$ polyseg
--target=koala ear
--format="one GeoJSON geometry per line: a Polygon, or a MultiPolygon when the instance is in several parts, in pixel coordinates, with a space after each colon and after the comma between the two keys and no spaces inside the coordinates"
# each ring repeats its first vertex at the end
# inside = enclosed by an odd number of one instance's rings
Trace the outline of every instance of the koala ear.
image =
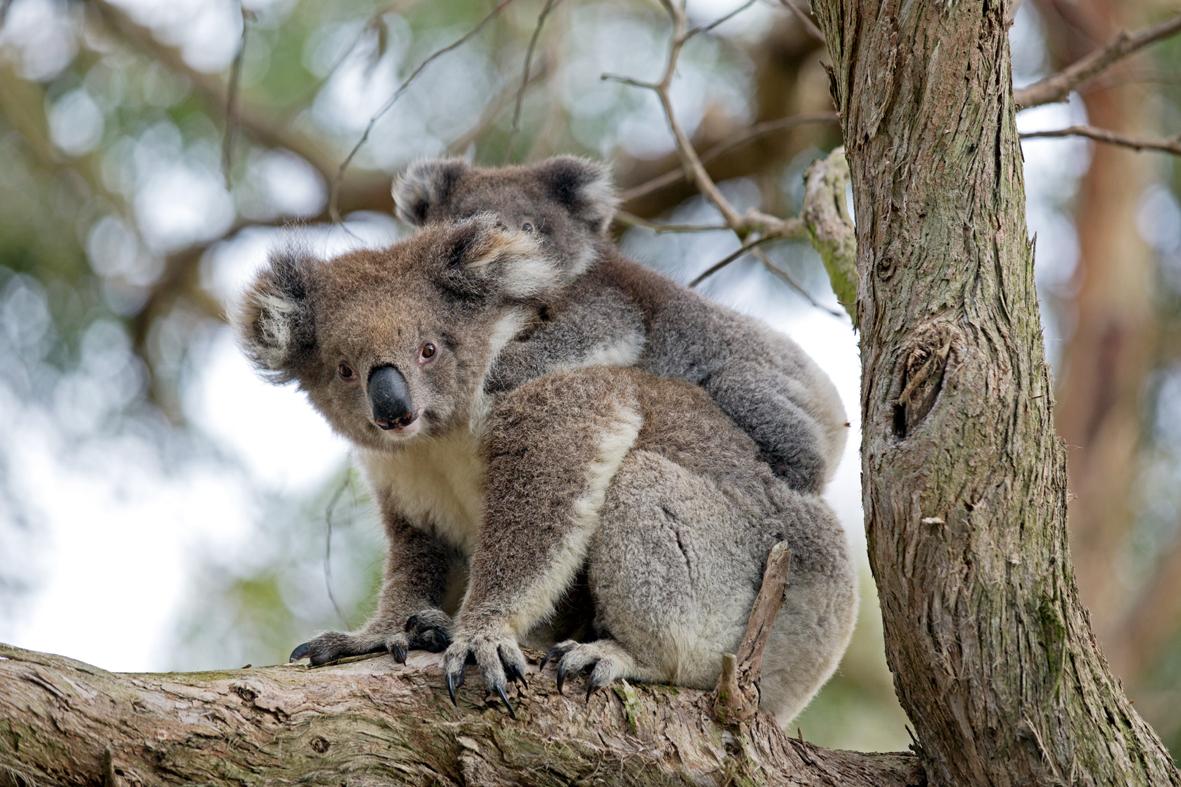
{"type": "Polygon", "coordinates": [[[297,365],[314,345],[315,335],[313,318],[307,295],[308,256],[292,248],[271,253],[269,260],[246,291],[232,321],[241,347],[253,364],[276,384],[294,380],[297,365]]]}
{"type": "Polygon", "coordinates": [[[397,217],[409,225],[418,226],[426,223],[430,214],[444,208],[449,201],[456,185],[470,167],[464,160],[456,158],[424,160],[414,163],[399,177],[393,182],[392,191],[397,217]]]}
{"type": "Polygon", "coordinates": [[[562,284],[560,271],[545,254],[532,234],[508,229],[491,214],[482,214],[457,223],[450,230],[445,253],[447,265],[455,283],[468,294],[495,293],[510,300],[526,300],[540,298],[558,289],[562,284]]]}
{"type": "Polygon", "coordinates": [[[538,174],[554,199],[568,209],[574,217],[584,222],[597,234],[605,232],[613,217],[618,201],[608,166],[604,163],[573,156],[559,156],[547,160],[537,165],[538,174]]]}

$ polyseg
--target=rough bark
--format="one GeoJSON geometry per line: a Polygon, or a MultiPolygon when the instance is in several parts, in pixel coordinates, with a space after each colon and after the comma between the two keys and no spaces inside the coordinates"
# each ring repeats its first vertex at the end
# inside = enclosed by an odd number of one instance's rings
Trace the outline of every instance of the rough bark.
{"type": "Polygon", "coordinates": [[[1033,274],[1033,249],[1026,230],[1022,159],[1015,127],[1007,26],[1011,3],[976,0],[918,3],[895,0],[817,0],[814,6],[827,39],[852,177],[857,224],[863,415],[863,493],[870,558],[881,596],[887,653],[901,703],[914,724],[928,778],[938,784],[1180,784],[1181,780],[1163,746],[1126,699],[1097,648],[1074,581],[1067,548],[1065,454],[1055,429],[1033,274]]]}
{"type": "Polygon", "coordinates": [[[387,656],[317,669],[289,666],[184,674],[113,674],[69,659],[0,646],[0,785],[63,784],[277,784],[645,784],[920,785],[924,777],[913,756],[825,750],[786,736],[763,714],[746,723],[723,728],[712,720],[708,693],[660,687],[619,686],[584,700],[558,696],[551,676],[533,673],[516,706],[519,720],[510,720],[497,702],[485,704],[475,689],[463,689],[458,709],[448,702],[436,657],[417,653],[404,668],[387,656]]]}

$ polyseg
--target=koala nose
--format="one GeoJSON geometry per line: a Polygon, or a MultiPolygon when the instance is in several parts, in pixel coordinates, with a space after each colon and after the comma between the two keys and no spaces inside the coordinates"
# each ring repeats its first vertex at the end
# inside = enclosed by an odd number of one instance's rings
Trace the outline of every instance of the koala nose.
{"type": "Polygon", "coordinates": [[[402,373],[395,366],[386,365],[373,368],[368,376],[368,392],[373,420],[381,428],[386,430],[402,428],[408,426],[415,420],[408,386],[402,373]]]}

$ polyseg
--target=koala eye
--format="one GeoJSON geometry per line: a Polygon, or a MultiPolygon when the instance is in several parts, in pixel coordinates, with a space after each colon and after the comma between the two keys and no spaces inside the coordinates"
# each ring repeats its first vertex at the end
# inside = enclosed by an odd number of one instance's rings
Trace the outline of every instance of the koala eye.
{"type": "Polygon", "coordinates": [[[434,358],[437,352],[437,348],[436,345],[430,342],[426,342],[420,347],[419,354],[420,363],[428,362],[434,358]]]}
{"type": "Polygon", "coordinates": [[[528,233],[534,233],[535,229],[534,225],[530,222],[524,222],[521,226],[521,230],[528,233]]]}
{"type": "Polygon", "coordinates": [[[354,370],[346,363],[343,362],[338,365],[337,370],[338,376],[343,380],[352,380],[355,376],[354,370]]]}

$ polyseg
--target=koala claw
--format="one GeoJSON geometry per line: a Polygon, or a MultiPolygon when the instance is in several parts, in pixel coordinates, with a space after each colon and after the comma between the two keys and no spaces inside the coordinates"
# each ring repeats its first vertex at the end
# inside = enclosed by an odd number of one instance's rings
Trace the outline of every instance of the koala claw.
{"type": "Polygon", "coordinates": [[[447,672],[446,677],[446,684],[450,698],[454,706],[458,708],[458,703],[456,693],[456,689],[462,685],[464,681],[464,675],[462,669],[457,673],[447,672]]]}
{"type": "Polygon", "coordinates": [[[449,695],[456,702],[455,689],[462,685],[465,665],[473,662],[482,673],[487,691],[497,694],[501,698],[512,717],[516,718],[515,709],[507,697],[507,681],[524,680],[525,662],[516,640],[506,631],[484,631],[471,634],[457,633],[444,655],[444,669],[449,695]]]}
{"type": "Polygon", "coordinates": [[[380,653],[387,649],[382,637],[364,634],[350,634],[339,632],[327,632],[295,647],[289,658],[290,663],[306,657],[312,666],[319,666],[348,657],[380,653]]]}
{"type": "Polygon", "coordinates": [[[594,642],[580,643],[569,640],[554,645],[542,660],[542,667],[551,660],[557,662],[556,680],[559,693],[563,693],[564,683],[570,675],[589,672],[586,694],[587,702],[594,692],[608,686],[621,678],[646,679],[651,676],[622,648],[613,640],[603,639],[594,642]]]}
{"type": "Polygon", "coordinates": [[[295,647],[289,657],[289,663],[292,663],[306,657],[310,651],[310,643],[306,642],[295,647]]]}
{"type": "Polygon", "coordinates": [[[515,719],[517,718],[514,707],[507,696],[505,689],[502,685],[498,685],[495,690],[506,707],[511,718],[515,719]]]}
{"type": "Polygon", "coordinates": [[[390,650],[394,658],[394,660],[400,664],[405,664],[407,659],[408,653],[406,647],[400,642],[394,642],[390,644],[390,650]]]}

